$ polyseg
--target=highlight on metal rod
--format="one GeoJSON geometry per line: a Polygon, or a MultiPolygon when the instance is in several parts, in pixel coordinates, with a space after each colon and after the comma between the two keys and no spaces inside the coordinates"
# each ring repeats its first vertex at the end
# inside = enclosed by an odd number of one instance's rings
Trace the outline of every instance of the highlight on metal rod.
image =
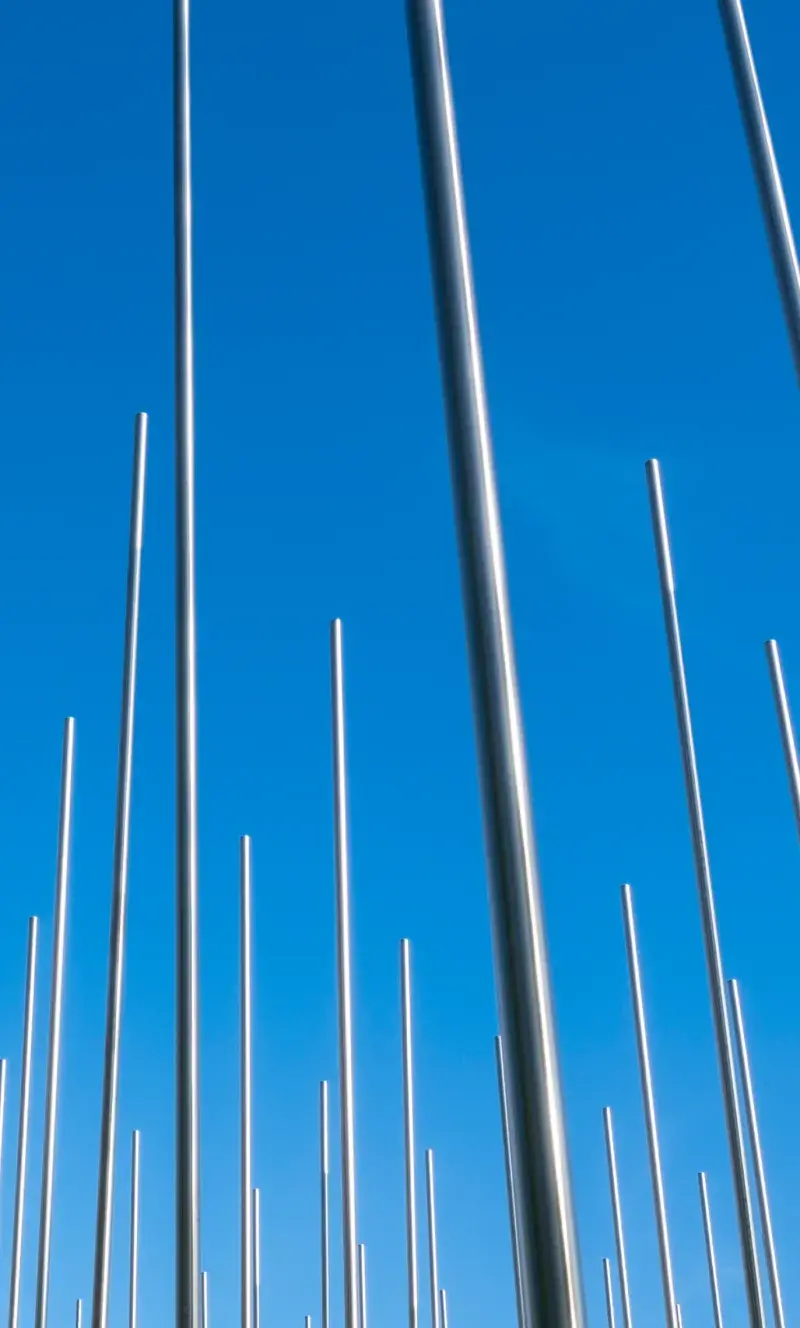
{"type": "Polygon", "coordinates": [[[364,1243],[358,1245],[359,1302],[359,1328],[368,1328],[367,1297],[366,1270],[366,1255],[364,1243]]]}
{"type": "Polygon", "coordinates": [[[38,939],[38,918],[30,917],[28,928],[25,1009],[24,1013],[22,1059],[16,1172],[15,1203],[9,1298],[9,1328],[18,1328],[20,1295],[22,1248],[27,1170],[32,1060],[38,939]]]}
{"type": "Polygon", "coordinates": [[[723,1328],[723,1323],[718,1276],[706,1176],[700,1171],[698,1178],[706,1250],[713,1307],[715,1328],[723,1328]]]}
{"type": "Polygon", "coordinates": [[[509,1220],[514,1270],[517,1313],[518,1328],[526,1328],[518,1227],[516,1198],[510,1133],[502,1040],[498,1034],[495,1039],[496,1064],[503,1140],[509,1220]]]}
{"type": "Polygon", "coordinates": [[[139,1251],[139,1211],[140,1201],[139,1197],[140,1155],[140,1131],[134,1130],[132,1136],[131,1161],[131,1197],[130,1230],[129,1281],[129,1328],[138,1328],[138,1273],[139,1251]]]}
{"type": "Polygon", "coordinates": [[[796,372],[800,379],[800,268],[788,209],[759,83],[741,0],[719,0],[719,7],[738,98],[768,237],[796,372]]]}
{"type": "Polygon", "coordinates": [[[201,1328],[209,1328],[209,1313],[208,1290],[208,1273],[203,1270],[201,1285],[201,1328]]]}
{"type": "Polygon", "coordinates": [[[680,1328],[677,1318],[672,1263],[651,1067],[631,887],[625,884],[622,891],[626,946],[635,1023],[642,1093],[646,1123],[652,1186],[659,1245],[662,1284],[668,1328],[680,1328]]]}
{"type": "Polygon", "coordinates": [[[729,983],[734,1028],[756,1186],[761,1219],[763,1244],[768,1273],[775,1328],[785,1328],[785,1319],[782,1300],[782,1292],[772,1223],[768,1189],[764,1164],[753,1081],[738,982],[734,978],[729,983]]]}
{"type": "Polygon", "coordinates": [[[441,1328],[448,1328],[448,1303],[446,1290],[442,1288],[439,1295],[440,1305],[441,1328]]]}
{"type": "Polygon", "coordinates": [[[47,1079],[46,1084],[43,1165],[34,1328],[46,1328],[48,1303],[56,1129],[59,1089],[67,910],[73,802],[74,720],[69,717],[64,724],[56,885],[47,1079]]]}
{"type": "Polygon", "coordinates": [[[120,735],[118,753],[117,786],[106,1018],[97,1209],[95,1239],[92,1311],[92,1328],[107,1328],[118,1094],[121,1025],[127,906],[137,660],[148,421],[147,414],[139,413],[134,420],[134,455],[130,518],[120,735]]]}
{"type": "Polygon", "coordinates": [[[765,645],[785,760],[797,829],[800,834],[800,762],[784,674],[778,644],[775,640],[768,640],[765,645]]]}
{"type": "Polygon", "coordinates": [[[241,985],[241,1049],[241,1328],[251,1328],[253,1299],[253,1240],[251,1199],[252,1181],[252,860],[250,836],[245,836],[240,839],[241,985]]]}
{"type": "Polygon", "coordinates": [[[607,1159],[614,1225],[623,1319],[623,1328],[632,1328],[632,1320],[628,1274],[617,1165],[612,1113],[610,1108],[606,1107],[603,1112],[604,1127],[607,1159]]]}
{"type": "Polygon", "coordinates": [[[682,759],[715,1031],[736,1204],[749,1315],[751,1328],[765,1328],[765,1322],[755,1233],[725,991],[723,967],[696,757],[676,598],[675,582],[659,462],[647,461],[646,471],[682,759]]]}
{"type": "Polygon", "coordinates": [[[195,584],[195,464],[191,159],[189,14],[190,0],[173,0],[175,363],[176,598],[176,916],[177,1017],[176,1042],[176,1328],[198,1328],[200,1317],[200,1264],[198,996],[197,671],[195,584]]]}
{"type": "Polygon", "coordinates": [[[76,1313],[75,1318],[76,1328],[82,1328],[82,1300],[78,1299],[76,1303],[76,1313]]]}
{"type": "Polygon", "coordinates": [[[608,1328],[615,1328],[615,1318],[613,1292],[611,1265],[608,1259],[604,1257],[603,1264],[605,1298],[608,1328]]]}
{"type": "Polygon", "coordinates": [[[261,1242],[260,1235],[260,1190],[256,1187],[252,1193],[253,1217],[253,1328],[260,1328],[260,1310],[261,1306],[260,1293],[261,1274],[260,1257],[261,1242]]]}
{"type": "Polygon", "coordinates": [[[320,1085],[320,1217],[321,1293],[321,1318],[322,1328],[329,1328],[330,1318],[330,1226],[329,1193],[330,1184],[329,1143],[328,1082],[323,1080],[320,1085]]]}
{"type": "Polygon", "coordinates": [[[426,1150],[425,1158],[429,1265],[429,1277],[431,1308],[431,1328],[442,1328],[440,1316],[438,1259],[438,1245],[436,1213],[434,1156],[432,1150],[426,1150]]]}
{"type": "Polygon", "coordinates": [[[584,1312],[550,980],[499,509],[452,94],[441,0],[407,0],[407,18],[449,445],[454,507],[458,536],[480,774],[495,953],[495,971],[504,1040],[526,1310],[538,1328],[582,1328],[584,1312]]]}
{"type": "Polygon", "coordinates": [[[337,619],[332,622],[330,635],[333,739],[335,845],[339,1046],[344,1286],[344,1328],[358,1328],[358,1290],[353,1062],[349,840],[344,695],[342,623],[337,619]]]}
{"type": "Polygon", "coordinates": [[[403,939],[400,945],[402,1043],[403,1069],[405,1166],[407,1271],[408,1293],[408,1314],[409,1328],[418,1328],[419,1311],[418,1306],[417,1222],[416,1205],[416,1158],[412,1021],[410,958],[410,941],[403,939]]]}
{"type": "Polygon", "coordinates": [[[305,1328],[311,1328],[312,1322],[312,1317],[308,1314],[305,1318],[305,1328]]]}

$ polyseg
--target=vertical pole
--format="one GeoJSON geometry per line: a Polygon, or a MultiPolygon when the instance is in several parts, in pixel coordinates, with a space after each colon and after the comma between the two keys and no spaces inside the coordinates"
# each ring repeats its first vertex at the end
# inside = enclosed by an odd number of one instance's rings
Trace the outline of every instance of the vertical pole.
{"type": "Polygon", "coordinates": [[[623,1318],[623,1328],[632,1328],[632,1321],[628,1273],[617,1166],[612,1113],[610,1108],[604,1108],[603,1115],[607,1158],[614,1224],[623,1318]]]}
{"type": "Polygon", "coordinates": [[[139,413],[134,420],[134,459],[130,519],[121,717],[118,762],[111,918],[101,1119],[101,1131],[93,1281],[92,1328],[107,1328],[118,1094],[122,1001],[126,931],[136,679],[147,441],[147,415],[139,413]]]}
{"type": "Polygon", "coordinates": [[[368,1328],[367,1297],[366,1272],[366,1256],[364,1244],[358,1244],[358,1251],[359,1298],[359,1328],[368,1328]]]}
{"type": "Polygon", "coordinates": [[[496,1062],[503,1140],[510,1229],[515,1279],[518,1328],[526,1328],[524,1306],[515,1185],[513,1171],[513,1166],[502,1041],[499,1035],[495,1039],[496,1062]]]}
{"type": "Polygon", "coordinates": [[[434,1156],[432,1150],[427,1150],[425,1154],[429,1262],[429,1271],[431,1306],[431,1328],[443,1328],[440,1319],[437,1228],[436,1213],[434,1156]]]}
{"type": "Polygon", "coordinates": [[[321,1318],[322,1328],[330,1328],[330,1226],[329,1203],[329,1131],[328,1108],[328,1083],[324,1080],[320,1085],[320,1191],[321,1227],[320,1233],[321,1275],[321,1318]]]}
{"type": "Polygon", "coordinates": [[[351,964],[349,852],[342,625],[338,619],[331,624],[331,657],[336,877],[340,1096],[342,1170],[342,1198],[345,1328],[357,1328],[358,1285],[356,1223],[355,1151],[351,964]]]}
{"type": "Polygon", "coordinates": [[[241,1328],[252,1328],[253,1285],[252,1210],[251,1203],[252,1177],[252,883],[252,866],[251,843],[249,836],[243,836],[240,843],[241,939],[241,1124],[241,1328]]]}
{"type": "Polygon", "coordinates": [[[76,1328],[82,1328],[82,1300],[78,1299],[76,1303],[76,1314],[75,1318],[76,1328]]]}
{"type": "Polygon", "coordinates": [[[652,460],[647,463],[646,470],[670,663],[697,882],[726,1122],[732,1168],[749,1315],[751,1328],[765,1328],[765,1323],[754,1226],[725,992],[723,967],[694,741],[677,606],[675,583],[659,462],[652,460]]]}
{"type": "Polygon", "coordinates": [[[448,1304],[446,1291],[443,1287],[439,1292],[440,1310],[441,1328],[448,1328],[448,1304]]]}
{"type": "Polygon", "coordinates": [[[800,834],[800,762],[783,669],[778,645],[775,640],[768,640],[765,645],[774,697],[779,723],[782,743],[797,827],[800,834]]]}
{"type": "Polygon", "coordinates": [[[481,785],[495,953],[495,969],[505,1049],[526,1313],[539,1328],[582,1328],[584,1313],[549,969],[495,472],[442,6],[442,0],[407,0],[407,17],[449,444],[453,495],[459,547],[481,785]]]}
{"type": "Polygon", "coordinates": [[[138,1271],[139,1249],[139,1201],[140,1147],[140,1131],[134,1130],[132,1136],[131,1165],[131,1190],[129,1280],[129,1328],[138,1328],[138,1271]]]}
{"type": "Polygon", "coordinates": [[[405,1144],[406,1222],[408,1300],[408,1316],[409,1328],[418,1328],[418,1293],[415,1123],[410,957],[410,942],[404,938],[400,946],[402,1033],[405,1144]]]}
{"type": "Polygon", "coordinates": [[[9,1299],[9,1328],[18,1328],[20,1295],[22,1248],[27,1168],[32,1059],[38,939],[38,918],[30,917],[28,931],[26,989],[23,1035],[22,1062],[16,1176],[15,1203],[9,1299]]]}
{"type": "MultiPolygon", "coordinates": [[[[5,1117],[8,1061],[5,1058],[0,1061],[0,1197],[2,1193],[1,1185],[2,1179],[3,1148],[5,1132],[5,1117]]],[[[0,1248],[3,1242],[0,1239],[0,1248]]]]}
{"type": "Polygon", "coordinates": [[[260,1227],[260,1191],[257,1187],[252,1193],[253,1205],[253,1328],[260,1328],[260,1311],[261,1307],[260,1286],[260,1252],[261,1248],[260,1227]]]}
{"type": "Polygon", "coordinates": [[[208,1278],[208,1272],[203,1270],[201,1282],[201,1328],[209,1328],[208,1278]]]}
{"type": "Polygon", "coordinates": [[[41,1194],[39,1242],[34,1328],[46,1328],[48,1303],[56,1129],[59,1089],[67,908],[73,801],[74,719],[68,718],[64,725],[53,947],[48,1062],[46,1088],[42,1186],[41,1194]]]}
{"type": "Polygon", "coordinates": [[[646,1122],[652,1186],[659,1245],[663,1293],[665,1304],[667,1328],[678,1328],[671,1254],[652,1076],[632,896],[630,886],[625,885],[622,892],[626,943],[631,990],[634,1010],[641,1083],[646,1122]]]}
{"type": "Polygon", "coordinates": [[[607,1320],[608,1328],[615,1328],[615,1319],[612,1278],[610,1261],[605,1257],[603,1260],[603,1267],[607,1320]]]}
{"type": "Polygon", "coordinates": [[[723,1323],[719,1285],[710,1209],[707,1188],[707,1182],[705,1174],[701,1172],[698,1177],[701,1206],[706,1250],[713,1307],[715,1328],[723,1328],[723,1323]]]}

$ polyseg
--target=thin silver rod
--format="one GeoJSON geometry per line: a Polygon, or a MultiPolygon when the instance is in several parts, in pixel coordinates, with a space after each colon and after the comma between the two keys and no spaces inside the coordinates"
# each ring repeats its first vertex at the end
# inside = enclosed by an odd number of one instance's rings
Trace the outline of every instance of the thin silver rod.
{"type": "Polygon", "coordinates": [[[405,1164],[406,1206],[406,1237],[409,1328],[418,1328],[419,1317],[418,1296],[417,1229],[416,1196],[416,1159],[412,1021],[410,958],[410,942],[405,938],[400,944],[402,1048],[403,1066],[405,1164]]]}
{"type": "Polygon", "coordinates": [[[603,1267],[607,1320],[608,1328],[615,1328],[615,1317],[611,1265],[609,1259],[603,1258],[603,1267]]]}
{"type": "Polygon", "coordinates": [[[357,1328],[358,1290],[353,1062],[351,959],[350,880],[343,662],[342,623],[337,619],[331,625],[330,643],[331,651],[335,835],[339,1047],[344,1287],[344,1328],[357,1328]]]}
{"type": "Polygon", "coordinates": [[[524,1298],[520,1257],[519,1236],[515,1184],[513,1170],[513,1164],[502,1039],[498,1034],[495,1039],[496,1064],[502,1128],[510,1230],[514,1268],[518,1328],[525,1328],[524,1298]]]}
{"type": "Polygon", "coordinates": [[[800,269],[790,218],[759,83],[741,0],[719,0],[719,7],[738,98],[766,228],[796,372],[800,379],[800,269]]]}
{"type": "Polygon", "coordinates": [[[173,21],[175,316],[175,375],[176,591],[176,829],[177,833],[176,928],[177,955],[176,1120],[176,1321],[178,1328],[198,1328],[200,1317],[198,980],[197,747],[197,686],[195,573],[195,427],[193,320],[189,0],[173,0],[173,21]]]}
{"type": "Polygon", "coordinates": [[[46,1328],[48,1306],[56,1129],[59,1092],[67,909],[73,801],[74,736],[75,730],[74,719],[68,718],[64,725],[53,947],[48,1062],[46,1086],[44,1139],[36,1297],[34,1328],[46,1328]]]}
{"type": "Polygon", "coordinates": [[[659,462],[652,460],[647,463],[646,470],[679,735],[712,1007],[736,1203],[749,1315],[751,1328],[764,1328],[765,1322],[754,1225],[725,991],[723,967],[696,757],[677,606],[675,583],[659,462]]]}
{"type": "Polygon", "coordinates": [[[622,893],[626,945],[635,1022],[641,1084],[646,1123],[652,1186],[660,1256],[662,1284],[668,1328],[679,1328],[677,1321],[673,1272],[652,1076],[632,896],[630,886],[624,885],[622,893]]]}
{"type": "Polygon", "coordinates": [[[368,1328],[367,1293],[366,1270],[366,1253],[364,1244],[358,1244],[359,1300],[359,1328],[368,1328]]]}
{"type": "Polygon", "coordinates": [[[683,1328],[682,1312],[680,1304],[676,1303],[675,1307],[675,1311],[678,1328],[683,1328]]]}
{"type": "Polygon", "coordinates": [[[305,1318],[305,1328],[311,1328],[312,1322],[312,1317],[308,1314],[305,1318]]]}
{"type": "Polygon", "coordinates": [[[243,836],[240,842],[241,978],[241,1069],[241,1328],[251,1328],[253,1300],[253,1239],[251,1193],[252,1189],[252,886],[252,857],[250,836],[243,836]]]}
{"type": "Polygon", "coordinates": [[[775,640],[767,640],[765,646],[778,718],[784,755],[797,828],[800,834],[800,761],[798,754],[795,734],[778,644],[775,640]]]}
{"type": "Polygon", "coordinates": [[[260,1190],[256,1187],[252,1193],[253,1227],[253,1328],[260,1328],[260,1319],[261,1299],[260,1295],[261,1277],[260,1252],[261,1248],[260,1221],[260,1190]]]}
{"type": "Polygon", "coordinates": [[[83,1304],[81,1299],[78,1299],[76,1303],[76,1314],[75,1318],[76,1328],[82,1328],[82,1312],[83,1304]]]}
{"type": "Polygon", "coordinates": [[[15,1203],[9,1299],[9,1328],[18,1328],[20,1297],[21,1269],[27,1168],[35,998],[38,939],[38,918],[30,917],[28,928],[25,1009],[24,1016],[16,1176],[15,1203]]]}
{"type": "MultiPolygon", "coordinates": [[[[4,1150],[5,1124],[8,1061],[3,1058],[0,1062],[0,1199],[2,1195],[3,1154],[4,1150]]],[[[2,1233],[0,1229],[0,1250],[2,1247],[2,1233]]]]}
{"type": "Polygon", "coordinates": [[[538,1328],[581,1328],[584,1312],[550,978],[500,516],[442,6],[442,0],[407,0],[407,16],[449,444],[453,497],[458,536],[480,774],[498,993],[504,1041],[526,1311],[538,1328]]]}
{"type": "Polygon", "coordinates": [[[629,1283],[620,1194],[612,1113],[610,1108],[604,1108],[603,1115],[607,1159],[614,1225],[623,1319],[623,1328],[632,1328],[632,1320],[629,1283]]]}
{"type": "Polygon", "coordinates": [[[704,1173],[700,1172],[698,1178],[706,1250],[713,1307],[715,1328],[723,1328],[723,1320],[711,1216],[706,1177],[704,1173]]]}
{"type": "Polygon", "coordinates": [[[129,1328],[138,1328],[138,1273],[139,1251],[139,1222],[140,1192],[139,1186],[140,1168],[140,1131],[134,1130],[132,1136],[131,1163],[131,1199],[130,1222],[129,1291],[129,1328]]]}
{"type": "Polygon", "coordinates": [[[203,1270],[201,1282],[201,1328],[209,1328],[209,1311],[208,1288],[208,1272],[203,1270]]]}
{"type": "Polygon", "coordinates": [[[751,1067],[738,982],[734,979],[729,982],[734,1031],[739,1061],[754,1173],[761,1220],[763,1244],[770,1288],[774,1319],[776,1328],[785,1328],[785,1317],[783,1307],[781,1285],[774,1237],[766,1176],[751,1067]]]}
{"type": "Polygon", "coordinates": [[[442,1287],[439,1294],[440,1308],[441,1328],[448,1328],[448,1303],[446,1290],[442,1287]]]}
{"type": "Polygon", "coordinates": [[[92,1328],[107,1328],[117,1119],[122,1003],[126,928],[138,637],[148,420],[146,414],[137,414],[134,427],[134,455],[130,518],[122,695],[118,766],[105,1040],[98,1189],[94,1257],[92,1328]]]}
{"type": "Polygon", "coordinates": [[[426,1150],[425,1157],[429,1268],[429,1277],[431,1308],[431,1328],[442,1328],[440,1317],[438,1260],[438,1242],[436,1212],[434,1154],[432,1150],[426,1150]]]}
{"type": "Polygon", "coordinates": [[[321,1227],[320,1231],[321,1277],[321,1318],[322,1328],[329,1328],[330,1320],[330,1211],[329,1202],[330,1180],[329,1145],[329,1106],[328,1083],[324,1080],[320,1085],[320,1207],[321,1227]]]}

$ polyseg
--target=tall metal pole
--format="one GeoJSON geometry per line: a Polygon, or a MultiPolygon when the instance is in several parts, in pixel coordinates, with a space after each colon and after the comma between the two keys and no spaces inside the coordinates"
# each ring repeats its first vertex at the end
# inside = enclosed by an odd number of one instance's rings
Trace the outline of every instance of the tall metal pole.
{"type": "Polygon", "coordinates": [[[140,1157],[140,1131],[134,1130],[132,1135],[131,1168],[130,1252],[129,1283],[129,1328],[138,1328],[138,1267],[139,1245],[139,1193],[140,1157]]]}
{"type": "Polygon", "coordinates": [[[782,743],[797,827],[800,834],[800,762],[783,669],[778,645],[775,640],[767,640],[765,646],[780,729],[782,743]]]}
{"type": "Polygon", "coordinates": [[[448,1328],[448,1307],[447,1294],[446,1290],[442,1288],[439,1295],[440,1305],[440,1310],[441,1328],[448,1328]]]}
{"type": "Polygon", "coordinates": [[[756,70],[741,0],[719,0],[719,7],[738,98],[768,237],[796,372],[800,379],[800,269],[790,218],[756,70]]]}
{"type": "Polygon", "coordinates": [[[785,1318],[782,1301],[782,1294],[763,1156],[752,1075],[738,982],[734,979],[729,982],[734,1031],[738,1054],[755,1180],[761,1218],[762,1235],[770,1288],[774,1319],[776,1328],[785,1328],[785,1318]]]}
{"type": "Polygon", "coordinates": [[[38,938],[38,918],[30,917],[28,929],[26,987],[23,1033],[22,1061],[16,1175],[15,1203],[9,1300],[9,1328],[18,1328],[20,1296],[21,1268],[27,1167],[32,1059],[38,938]]]}
{"type": "Polygon", "coordinates": [[[662,1284],[668,1328],[678,1328],[675,1304],[675,1292],[660,1151],[640,967],[631,889],[626,884],[622,891],[626,944],[635,1022],[641,1083],[646,1123],[652,1185],[659,1244],[662,1284]]]}
{"type": "Polygon", "coordinates": [[[358,1253],[359,1293],[359,1328],[368,1328],[367,1297],[366,1270],[366,1254],[364,1244],[358,1244],[358,1253]]]}
{"type": "Polygon", "coordinates": [[[257,1187],[252,1193],[253,1209],[253,1328],[260,1328],[260,1310],[261,1306],[260,1295],[260,1251],[261,1247],[260,1226],[260,1191],[257,1187]]]}
{"type": "Polygon", "coordinates": [[[604,1127],[615,1235],[624,1328],[632,1328],[632,1319],[629,1284],[616,1155],[612,1114],[611,1109],[607,1107],[603,1112],[604,1127]]]}
{"type": "Polygon", "coordinates": [[[252,930],[251,841],[249,836],[243,836],[240,843],[241,939],[241,1205],[241,1328],[251,1328],[253,1299],[253,1240],[251,1199],[252,1177],[252,930]]]}
{"type": "Polygon", "coordinates": [[[429,1273],[431,1308],[431,1328],[442,1328],[440,1320],[438,1254],[438,1245],[436,1213],[434,1155],[432,1150],[426,1150],[425,1157],[429,1266],[429,1273]]]}
{"type": "Polygon", "coordinates": [[[612,1278],[611,1265],[609,1259],[603,1258],[603,1267],[606,1307],[608,1328],[615,1328],[615,1319],[612,1278]]]}
{"type": "Polygon", "coordinates": [[[723,1323],[718,1276],[706,1176],[701,1171],[698,1175],[699,1188],[706,1250],[713,1307],[715,1328],[724,1328],[723,1323]]]}
{"type": "Polygon", "coordinates": [[[195,463],[190,89],[189,0],[173,0],[174,38],[174,193],[175,271],[176,663],[177,913],[176,1166],[176,1328],[200,1328],[199,1214],[198,925],[197,802],[197,707],[195,581],[195,463]]]}
{"type": "Polygon", "coordinates": [[[321,1222],[320,1237],[321,1272],[321,1318],[322,1328],[330,1328],[330,1243],[329,1176],[330,1172],[329,1157],[328,1083],[324,1080],[320,1085],[320,1218],[321,1222]]]}
{"type": "Polygon", "coordinates": [[[417,1224],[416,1205],[416,1158],[411,990],[410,961],[410,942],[404,938],[400,947],[402,1034],[404,1106],[407,1270],[408,1292],[408,1314],[409,1328],[418,1328],[419,1313],[418,1304],[417,1224]]]}
{"type": "Polygon", "coordinates": [[[725,991],[722,959],[694,742],[677,607],[675,583],[659,463],[651,459],[646,469],[670,662],[697,881],[726,1122],[733,1176],[749,1314],[751,1328],[764,1328],[765,1323],[754,1225],[725,991]]]}
{"type": "Polygon", "coordinates": [[[34,1328],[46,1328],[48,1303],[56,1129],[59,1089],[67,908],[73,803],[74,719],[68,718],[64,724],[54,930],[48,1060],[46,1088],[42,1186],[41,1192],[39,1243],[34,1328]]]}
{"type": "Polygon", "coordinates": [[[496,1064],[502,1128],[510,1230],[514,1268],[518,1328],[526,1328],[518,1227],[516,1197],[510,1133],[502,1040],[498,1034],[495,1039],[496,1064]]]}
{"type": "Polygon", "coordinates": [[[344,697],[342,624],[337,618],[330,627],[333,733],[337,943],[342,1190],[342,1200],[345,1328],[358,1328],[358,1270],[357,1265],[353,1061],[348,810],[344,697]]]}
{"type": "Polygon", "coordinates": [[[526,1311],[538,1328],[582,1328],[584,1312],[546,942],[498,499],[441,0],[407,0],[407,15],[449,443],[454,506],[458,534],[480,774],[495,953],[495,969],[504,1041],[526,1311]]]}
{"type": "Polygon", "coordinates": [[[134,428],[134,457],[130,520],[121,720],[119,741],[111,919],[98,1189],[93,1278],[92,1328],[107,1328],[120,1049],[121,1020],[126,928],[136,681],[148,418],[146,414],[137,414],[134,428]]]}

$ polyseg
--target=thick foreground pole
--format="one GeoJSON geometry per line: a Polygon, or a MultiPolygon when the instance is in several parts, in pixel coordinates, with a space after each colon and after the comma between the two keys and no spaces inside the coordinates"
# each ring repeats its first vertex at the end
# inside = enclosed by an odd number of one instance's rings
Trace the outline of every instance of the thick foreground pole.
{"type": "Polygon", "coordinates": [[[241,1328],[252,1328],[253,1288],[252,1169],[252,925],[251,844],[249,836],[243,836],[240,842],[241,946],[241,1069],[241,1328]]]}
{"type": "Polygon", "coordinates": [[[438,1258],[438,1243],[436,1209],[434,1155],[432,1150],[426,1150],[425,1157],[429,1268],[429,1277],[431,1308],[431,1328],[441,1328],[440,1319],[438,1258]]]}
{"type": "Polygon", "coordinates": [[[104,1068],[101,1116],[101,1129],[92,1308],[92,1328],[107,1328],[119,1071],[122,1000],[126,928],[136,681],[147,439],[147,415],[137,414],[134,428],[134,457],[130,520],[121,720],[118,759],[111,923],[107,996],[104,1068]]]}
{"type": "Polygon", "coordinates": [[[778,644],[775,640],[768,640],[765,645],[776,708],[779,722],[782,743],[798,833],[800,833],[800,761],[798,754],[795,734],[778,644]]]}
{"type": "Polygon", "coordinates": [[[330,1322],[330,1218],[329,1195],[330,1183],[328,1097],[328,1081],[322,1081],[320,1085],[320,1246],[321,1276],[321,1320],[322,1328],[329,1328],[330,1322]]]}
{"type": "Polygon", "coordinates": [[[623,1318],[623,1328],[632,1328],[632,1321],[628,1273],[616,1155],[612,1113],[610,1108],[604,1108],[603,1115],[608,1169],[614,1224],[623,1318]]]}
{"type": "Polygon", "coordinates": [[[46,1086],[42,1186],[41,1191],[39,1241],[34,1328],[46,1328],[48,1305],[56,1131],[59,1092],[67,909],[73,802],[74,719],[68,718],[64,724],[54,923],[48,1062],[46,1086]]]}
{"type": "Polygon", "coordinates": [[[409,1328],[418,1328],[418,1291],[415,1122],[411,992],[410,959],[410,942],[404,938],[400,946],[402,1042],[403,1068],[406,1213],[407,1278],[408,1288],[408,1314],[409,1328]]]}
{"type": "Polygon", "coordinates": [[[707,1188],[707,1183],[705,1174],[701,1172],[698,1177],[705,1243],[713,1307],[715,1328],[723,1328],[723,1321],[712,1224],[707,1188]]]}
{"type": "Polygon", "coordinates": [[[537,1328],[581,1328],[584,1314],[546,944],[497,491],[441,0],[407,0],[408,25],[429,239],[472,684],[495,950],[495,967],[504,1042],[526,1312],[537,1328]]]}
{"type": "Polygon", "coordinates": [[[750,1323],[752,1328],[764,1328],[765,1323],[754,1225],[725,991],[724,974],[696,757],[676,598],[675,583],[659,463],[651,459],[646,469],[682,759],[714,1024],[731,1161],[750,1323]]]}
{"type": "Polygon", "coordinates": [[[139,1194],[140,1158],[140,1132],[136,1129],[132,1135],[131,1166],[130,1252],[129,1259],[129,1328],[138,1328],[138,1273],[139,1251],[139,1194]]]}
{"type": "Polygon", "coordinates": [[[22,1248],[27,1170],[31,1081],[38,937],[38,918],[30,917],[28,930],[26,988],[23,1034],[22,1061],[17,1154],[15,1201],[9,1297],[9,1328],[17,1328],[19,1318],[22,1248]]]}
{"type": "Polygon", "coordinates": [[[615,1319],[611,1265],[609,1259],[603,1258],[603,1265],[605,1298],[608,1328],[615,1328],[615,1319]]]}
{"type": "Polygon", "coordinates": [[[526,1328],[517,1214],[517,1210],[510,1131],[502,1040],[498,1034],[495,1039],[496,1065],[504,1150],[504,1157],[510,1230],[514,1270],[518,1328],[526,1328]]]}

